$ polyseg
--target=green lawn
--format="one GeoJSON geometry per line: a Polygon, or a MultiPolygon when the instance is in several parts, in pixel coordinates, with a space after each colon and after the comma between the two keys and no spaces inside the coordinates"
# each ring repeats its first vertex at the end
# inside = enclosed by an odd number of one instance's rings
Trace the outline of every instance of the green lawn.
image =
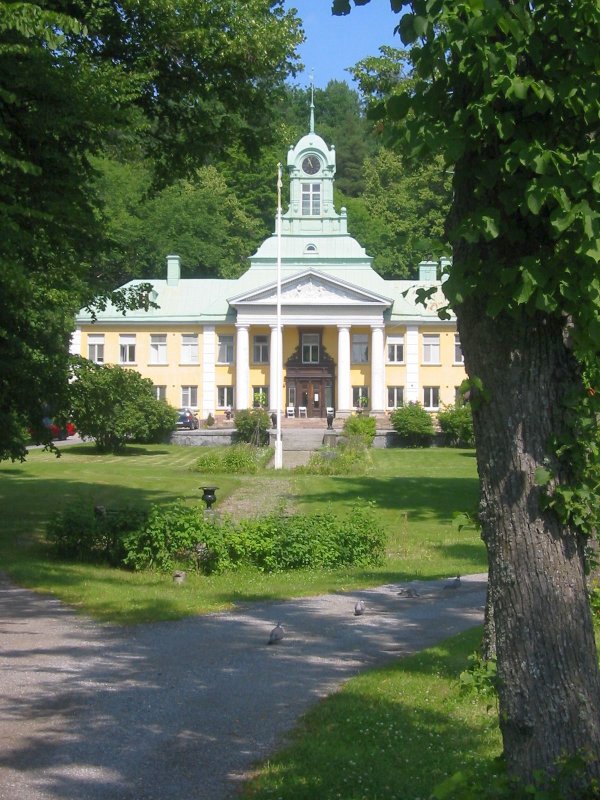
{"type": "MultiPolygon", "coordinates": [[[[121,456],[98,455],[92,445],[62,447],[60,458],[39,450],[32,451],[24,464],[4,464],[0,469],[0,497],[4,511],[0,539],[0,557],[4,568],[24,585],[50,592],[102,620],[125,623],[173,618],[231,607],[236,602],[307,595],[416,578],[432,578],[486,571],[485,550],[475,530],[458,531],[452,525],[453,513],[474,508],[478,496],[474,452],[446,449],[373,451],[374,471],[366,477],[328,477],[291,474],[298,509],[309,512],[327,506],[344,511],[359,497],[373,501],[388,535],[388,558],[383,566],[376,568],[264,575],[251,570],[210,577],[190,576],[184,585],[175,586],[169,575],[130,572],[91,565],[61,562],[53,558],[43,541],[44,525],[50,514],[77,500],[109,506],[141,505],[178,498],[200,503],[200,486],[208,480],[217,484],[219,501],[253,477],[199,475],[191,470],[199,453],[193,448],[170,446],[131,447],[121,456]]],[[[290,472],[268,473],[273,481],[290,478],[290,472]]]]}

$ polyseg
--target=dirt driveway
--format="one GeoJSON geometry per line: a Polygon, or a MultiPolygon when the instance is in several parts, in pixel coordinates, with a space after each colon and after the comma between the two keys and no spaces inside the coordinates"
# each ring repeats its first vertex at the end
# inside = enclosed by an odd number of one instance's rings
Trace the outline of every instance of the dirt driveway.
{"type": "Polygon", "coordinates": [[[416,599],[399,595],[400,584],[352,593],[249,606],[232,612],[126,628],[99,625],[74,613],[54,598],[38,595],[0,579],[0,800],[225,800],[233,797],[254,763],[272,754],[305,709],[362,669],[431,645],[482,621],[486,575],[464,577],[460,589],[447,592],[440,581],[419,584],[416,599]],[[276,622],[282,622],[287,633],[280,645],[266,646],[269,632],[276,622]],[[357,598],[364,598],[367,613],[356,618],[352,612],[357,598]]]}

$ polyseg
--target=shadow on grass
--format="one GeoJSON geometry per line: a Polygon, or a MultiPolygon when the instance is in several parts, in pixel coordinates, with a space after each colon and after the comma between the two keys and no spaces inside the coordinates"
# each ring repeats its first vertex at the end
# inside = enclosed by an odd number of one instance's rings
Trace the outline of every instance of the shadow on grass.
{"type": "Polygon", "coordinates": [[[448,521],[455,512],[471,508],[477,503],[479,494],[478,479],[471,478],[386,477],[382,478],[366,476],[333,478],[335,489],[330,492],[325,492],[316,484],[315,489],[305,488],[299,482],[296,496],[299,502],[315,506],[328,504],[334,501],[349,505],[361,498],[366,501],[373,501],[378,508],[410,511],[411,520],[432,518],[448,521]]]}
{"type": "Polygon", "coordinates": [[[141,445],[129,445],[117,453],[107,452],[103,452],[97,449],[93,443],[87,443],[87,448],[80,445],[63,446],[60,451],[66,453],[70,456],[101,457],[107,457],[126,458],[143,456],[148,457],[172,455],[172,451],[151,449],[141,445]]]}
{"type": "Polygon", "coordinates": [[[431,649],[360,677],[310,711],[293,734],[290,746],[269,760],[261,774],[249,784],[242,796],[254,800],[275,796],[291,800],[336,800],[341,797],[398,798],[428,798],[434,786],[455,771],[474,766],[495,755],[494,748],[499,742],[493,721],[483,712],[479,715],[472,714],[468,720],[453,713],[457,700],[458,690],[455,682],[466,665],[466,656],[478,646],[481,632],[479,628],[453,638],[431,649]]]}

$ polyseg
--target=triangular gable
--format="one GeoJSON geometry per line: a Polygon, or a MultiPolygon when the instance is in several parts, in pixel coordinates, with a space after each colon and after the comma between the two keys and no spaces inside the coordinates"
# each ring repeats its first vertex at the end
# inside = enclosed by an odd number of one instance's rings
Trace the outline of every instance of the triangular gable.
{"type": "MultiPolygon", "coordinates": [[[[301,305],[343,305],[388,307],[392,305],[392,300],[353,284],[330,276],[313,269],[309,269],[281,280],[281,303],[286,306],[301,305]]],[[[228,302],[234,307],[246,305],[275,305],[277,298],[277,283],[273,282],[229,298],[228,302]]]]}

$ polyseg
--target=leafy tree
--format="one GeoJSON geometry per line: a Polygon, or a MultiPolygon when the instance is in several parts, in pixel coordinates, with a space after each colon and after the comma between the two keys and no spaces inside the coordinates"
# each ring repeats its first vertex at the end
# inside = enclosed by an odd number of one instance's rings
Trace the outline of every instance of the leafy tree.
{"type": "Polygon", "coordinates": [[[433,421],[429,413],[418,403],[407,403],[409,404],[396,408],[390,415],[390,421],[394,429],[399,435],[405,444],[415,447],[421,446],[427,446],[431,443],[434,433],[433,421]]]}
{"type": "Polygon", "coordinates": [[[438,413],[438,422],[441,430],[445,435],[448,444],[452,446],[460,446],[473,447],[474,441],[473,420],[471,407],[467,404],[458,406],[448,406],[438,413]]]}
{"type": "MultiPolygon", "coordinates": [[[[294,49],[302,35],[294,12],[284,12],[281,0],[228,0],[218,3],[198,3],[193,0],[158,0],[151,2],[99,0],[95,2],[51,0],[0,3],[0,208],[0,459],[25,457],[25,429],[39,430],[43,406],[65,411],[69,340],[75,312],[114,285],[113,274],[98,257],[105,244],[104,222],[93,178],[92,157],[111,148],[149,156],[154,182],[191,173],[211,156],[234,144],[251,149],[269,138],[271,105],[282,90],[284,77],[295,69],[294,49]]],[[[147,294],[133,296],[111,295],[124,308],[147,303],[147,294]]]]}
{"type": "Polygon", "coordinates": [[[163,402],[154,398],[152,380],[142,378],[137,371],[114,365],[99,365],[82,358],[76,358],[74,362],[73,380],[69,387],[72,419],[82,437],[94,439],[99,452],[119,453],[131,440],[146,443],[162,441],[175,426],[177,411],[163,402]]]}
{"type": "MultiPolygon", "coordinates": [[[[600,216],[598,212],[600,153],[597,144],[599,101],[597,76],[600,70],[600,7],[597,0],[471,0],[465,3],[392,0],[395,10],[410,7],[399,23],[403,43],[410,45],[416,76],[413,88],[382,103],[379,115],[389,141],[402,138],[411,154],[425,158],[441,152],[454,169],[452,205],[446,227],[455,262],[445,289],[457,317],[470,382],[481,493],[480,518],[489,556],[489,588],[496,630],[501,726],[508,773],[528,781],[538,770],[551,771],[560,757],[590,756],[564,797],[581,797],[600,771],[600,679],[585,579],[585,539],[597,530],[599,504],[597,354],[600,343],[600,216]]],[[[334,0],[337,12],[348,13],[349,0],[334,0]]]]}

